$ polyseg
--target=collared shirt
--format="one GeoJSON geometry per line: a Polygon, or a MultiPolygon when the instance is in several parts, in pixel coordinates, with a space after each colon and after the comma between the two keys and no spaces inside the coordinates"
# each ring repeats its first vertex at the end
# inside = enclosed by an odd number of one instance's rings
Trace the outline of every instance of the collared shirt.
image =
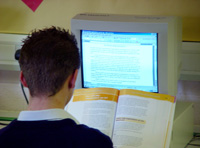
{"type": "Polygon", "coordinates": [[[46,109],[48,110],[44,110],[30,111],[24,111],[20,112],[20,113],[17,120],[20,121],[38,121],[45,120],[52,121],[66,119],[66,118],[74,120],[78,125],[80,123],[70,114],[66,111],[62,109],[46,109]]]}

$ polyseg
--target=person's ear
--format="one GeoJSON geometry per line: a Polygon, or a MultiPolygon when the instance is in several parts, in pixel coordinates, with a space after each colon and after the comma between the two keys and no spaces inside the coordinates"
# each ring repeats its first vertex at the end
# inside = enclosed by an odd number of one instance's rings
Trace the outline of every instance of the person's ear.
{"type": "Polygon", "coordinates": [[[20,73],[20,80],[24,87],[28,87],[25,79],[22,71],[20,73]]]}
{"type": "Polygon", "coordinates": [[[77,78],[78,73],[78,69],[76,69],[72,74],[69,80],[69,88],[74,88],[75,87],[75,83],[77,78]]]}

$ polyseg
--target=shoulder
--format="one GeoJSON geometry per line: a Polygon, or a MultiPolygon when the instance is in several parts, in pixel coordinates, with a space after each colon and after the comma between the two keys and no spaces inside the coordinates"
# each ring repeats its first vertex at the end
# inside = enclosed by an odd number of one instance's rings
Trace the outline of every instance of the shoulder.
{"type": "Polygon", "coordinates": [[[0,131],[0,145],[2,146],[5,141],[10,138],[11,131],[9,130],[12,128],[12,124],[13,124],[17,121],[15,120],[13,121],[5,127],[1,128],[0,131]]]}
{"type": "Polygon", "coordinates": [[[81,124],[79,125],[77,125],[78,134],[75,136],[78,136],[79,142],[83,144],[84,145],[90,146],[92,148],[113,148],[113,144],[109,136],[108,136],[104,134],[98,130],[93,128],[91,128],[85,125],[81,124]]]}
{"type": "Polygon", "coordinates": [[[33,122],[29,121],[25,122],[18,121],[14,121],[5,128],[0,130],[0,143],[7,141],[13,141],[17,144],[20,138],[29,140],[30,137],[39,143],[43,143],[45,140],[52,141],[50,142],[53,147],[53,141],[57,141],[59,143],[55,144],[58,146],[59,144],[67,147],[80,148],[113,148],[113,145],[111,139],[107,136],[98,130],[81,124],[76,124],[73,120],[69,119],[63,119],[65,120],[57,121],[41,121],[33,122]],[[21,137],[22,135],[26,135],[28,133],[29,136],[25,136],[21,137]],[[15,136],[18,135],[17,137],[15,136]]]}
{"type": "Polygon", "coordinates": [[[0,129],[0,135],[4,134],[9,128],[10,130],[10,126],[11,128],[14,123],[15,125],[16,120],[13,120],[13,121],[4,127],[0,129]]]}
{"type": "MultiPolygon", "coordinates": [[[[77,148],[113,148],[113,144],[109,136],[108,136],[104,134],[100,131],[96,129],[92,128],[89,127],[83,124],[77,124],[71,119],[65,119],[61,121],[60,122],[59,127],[63,127],[61,128],[59,128],[59,134],[63,133],[63,139],[64,137],[71,140],[70,141],[70,143],[76,144],[72,147],[77,148]]],[[[58,127],[57,130],[58,132],[58,127]]],[[[59,121],[58,122],[59,124],[59,121]]]]}

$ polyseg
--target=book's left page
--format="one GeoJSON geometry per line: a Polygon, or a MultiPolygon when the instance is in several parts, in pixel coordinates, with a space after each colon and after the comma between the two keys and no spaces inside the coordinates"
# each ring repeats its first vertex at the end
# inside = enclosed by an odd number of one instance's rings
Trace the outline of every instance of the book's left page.
{"type": "Polygon", "coordinates": [[[116,103],[117,105],[119,91],[117,89],[107,88],[90,88],[88,89],[78,89],[74,91],[74,94],[68,105],[67,105],[65,109],[78,120],[80,124],[84,124],[94,128],[98,129],[102,132],[110,137],[112,136],[113,125],[115,116],[116,108],[116,103]]]}

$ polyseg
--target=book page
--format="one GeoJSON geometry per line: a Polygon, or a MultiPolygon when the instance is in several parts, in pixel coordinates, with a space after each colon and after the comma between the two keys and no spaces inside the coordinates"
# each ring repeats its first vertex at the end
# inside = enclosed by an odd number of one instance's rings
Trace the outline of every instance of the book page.
{"type": "Polygon", "coordinates": [[[152,93],[134,90],[122,90],[119,97],[118,102],[116,117],[114,127],[113,139],[114,147],[117,148],[165,148],[166,142],[169,132],[168,132],[170,121],[169,121],[173,107],[174,101],[174,97],[167,95],[152,93]]]}
{"type": "Polygon", "coordinates": [[[116,110],[116,106],[118,99],[118,95],[119,91],[115,89],[109,88],[92,88],[88,89],[79,89],[75,90],[73,97],[69,103],[66,108],[66,110],[78,120],[80,124],[84,124],[90,127],[98,129],[102,132],[110,137],[112,136],[112,134],[114,119],[116,110]]]}

